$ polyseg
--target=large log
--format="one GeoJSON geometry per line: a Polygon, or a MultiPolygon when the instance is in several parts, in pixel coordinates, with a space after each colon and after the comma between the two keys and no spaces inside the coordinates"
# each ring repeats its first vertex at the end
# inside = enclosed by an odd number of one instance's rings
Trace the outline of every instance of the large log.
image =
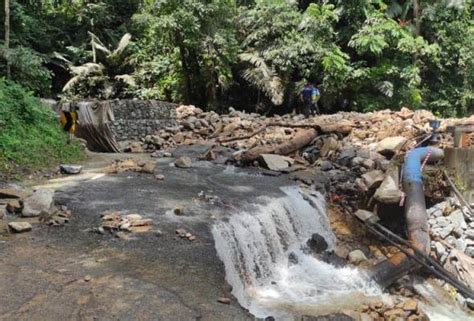
{"type": "Polygon", "coordinates": [[[308,124],[295,124],[280,122],[272,122],[268,124],[268,127],[273,126],[281,127],[296,128],[313,128],[318,130],[319,132],[327,134],[328,133],[338,133],[346,135],[350,133],[355,125],[351,122],[343,120],[337,123],[330,123],[308,124]]]}
{"type": "Polygon", "coordinates": [[[243,162],[250,162],[255,160],[262,154],[270,154],[287,155],[298,150],[307,145],[314,139],[318,136],[318,132],[315,128],[311,128],[300,131],[296,134],[294,138],[287,142],[274,146],[261,146],[253,148],[243,153],[236,157],[238,161],[239,160],[243,162]]]}

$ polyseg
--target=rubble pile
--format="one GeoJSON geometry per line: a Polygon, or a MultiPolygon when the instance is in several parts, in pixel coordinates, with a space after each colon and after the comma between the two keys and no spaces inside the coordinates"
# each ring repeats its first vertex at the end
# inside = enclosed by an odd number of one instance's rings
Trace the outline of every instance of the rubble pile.
{"type": "Polygon", "coordinates": [[[385,320],[400,320],[415,321],[430,320],[420,309],[418,302],[414,299],[410,298],[406,299],[401,298],[397,298],[397,304],[389,304],[382,302],[376,302],[362,306],[360,317],[360,321],[385,320]]]}
{"type": "MultiPolygon", "coordinates": [[[[449,271],[454,274],[472,288],[474,288],[474,218],[467,207],[462,207],[456,199],[449,197],[446,201],[439,203],[428,209],[430,232],[432,255],[436,257],[441,264],[449,271]]],[[[462,303],[466,301],[459,293],[456,298],[462,303]]],[[[448,290],[452,290],[447,286],[448,290]]]]}
{"type": "Polygon", "coordinates": [[[119,234],[122,232],[139,233],[143,233],[148,232],[152,229],[154,224],[152,219],[143,218],[140,214],[123,214],[119,212],[115,211],[113,212],[107,212],[102,215],[102,223],[96,232],[102,233],[106,230],[117,235],[120,238],[125,238],[123,234],[119,234]]]}
{"type": "Polygon", "coordinates": [[[5,219],[8,221],[7,225],[10,232],[21,233],[31,231],[33,227],[32,223],[42,223],[51,226],[61,226],[69,222],[73,212],[65,206],[56,204],[53,199],[54,193],[48,189],[40,189],[36,190],[32,193],[28,193],[23,190],[11,189],[0,189],[0,220],[5,219]]]}
{"type": "MultiPolygon", "coordinates": [[[[406,108],[396,111],[385,110],[367,113],[343,112],[331,115],[322,115],[306,119],[301,115],[286,115],[269,117],[235,110],[231,108],[228,114],[220,115],[214,112],[205,112],[201,109],[193,106],[179,106],[176,111],[178,126],[163,129],[132,144],[140,151],[154,151],[152,157],[169,157],[174,147],[181,145],[210,145],[209,150],[198,159],[215,162],[217,148],[225,148],[233,152],[220,163],[230,163],[242,166],[259,166],[275,173],[294,173],[294,179],[310,185],[315,183],[314,176],[328,176],[328,183],[324,187],[325,191],[340,195],[345,199],[353,196],[359,198],[364,197],[385,204],[398,204],[404,196],[400,189],[400,173],[404,153],[419,144],[433,132],[429,122],[436,118],[431,112],[424,110],[413,111],[406,108]],[[310,175],[297,175],[296,172],[310,170],[310,175]]],[[[452,125],[474,122],[474,117],[467,119],[444,119],[437,131],[437,143],[439,147],[452,146],[453,138],[448,129],[452,125]]],[[[182,156],[175,163],[177,167],[188,168],[193,160],[182,156]]],[[[440,199],[446,196],[437,189],[433,190],[427,189],[440,199]]],[[[118,165],[117,172],[127,170],[118,165]]],[[[141,170],[130,165],[135,172],[141,170]]]]}
{"type": "MultiPolygon", "coordinates": [[[[190,145],[204,143],[214,143],[233,148],[237,151],[246,150],[259,146],[267,146],[280,144],[292,139],[297,133],[306,128],[317,128],[321,134],[335,133],[337,141],[340,136],[348,134],[346,138],[341,141],[343,147],[349,144],[355,147],[374,147],[373,145],[387,138],[398,137],[396,141],[405,143],[404,138],[409,140],[407,145],[398,147],[405,149],[412,147],[413,139],[431,131],[429,121],[436,118],[431,112],[424,110],[412,111],[406,108],[396,111],[385,110],[367,113],[343,112],[331,115],[323,115],[306,119],[301,115],[288,115],[268,117],[253,113],[247,113],[230,108],[229,113],[221,115],[214,112],[205,112],[201,109],[193,106],[179,106],[176,111],[178,126],[161,129],[154,134],[141,138],[140,142],[134,142],[126,147],[124,151],[135,152],[140,152],[162,150],[170,150],[180,144],[190,145]]],[[[448,133],[448,127],[464,123],[474,122],[474,117],[467,119],[447,119],[443,120],[439,129],[441,146],[452,143],[452,135],[448,133]]],[[[306,157],[306,161],[311,162],[311,158],[306,157]]]]}
{"type": "Polygon", "coordinates": [[[132,159],[128,159],[126,160],[117,160],[103,170],[105,173],[114,174],[128,172],[134,172],[152,174],[154,171],[157,162],[151,161],[139,161],[132,159]]]}

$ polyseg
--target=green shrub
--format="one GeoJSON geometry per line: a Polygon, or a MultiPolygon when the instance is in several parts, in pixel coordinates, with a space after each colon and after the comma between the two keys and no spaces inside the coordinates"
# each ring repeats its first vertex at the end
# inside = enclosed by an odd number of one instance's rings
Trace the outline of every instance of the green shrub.
{"type": "Polygon", "coordinates": [[[17,84],[0,78],[0,180],[4,180],[14,176],[32,172],[43,167],[52,166],[60,162],[69,162],[83,158],[82,148],[77,144],[67,144],[67,136],[60,127],[54,113],[47,107],[41,104],[33,95],[17,84]]]}

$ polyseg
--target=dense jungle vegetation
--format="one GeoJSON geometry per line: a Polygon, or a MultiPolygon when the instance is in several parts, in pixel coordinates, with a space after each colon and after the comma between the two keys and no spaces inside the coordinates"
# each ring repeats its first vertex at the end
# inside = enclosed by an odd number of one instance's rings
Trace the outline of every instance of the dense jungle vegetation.
{"type": "MultiPolygon", "coordinates": [[[[474,47],[473,7],[472,0],[299,0],[63,0],[1,0],[8,3],[10,20],[0,28],[3,35],[10,28],[10,40],[0,44],[0,73],[38,96],[67,99],[96,98],[102,99],[131,98],[157,99],[188,103],[219,110],[229,106],[260,111],[290,111],[297,103],[298,94],[307,79],[312,80],[322,91],[321,103],[324,111],[353,110],[365,111],[406,106],[413,108],[426,108],[445,116],[458,116],[473,113],[474,47]]],[[[0,19],[5,22],[5,10],[0,19]]]]}

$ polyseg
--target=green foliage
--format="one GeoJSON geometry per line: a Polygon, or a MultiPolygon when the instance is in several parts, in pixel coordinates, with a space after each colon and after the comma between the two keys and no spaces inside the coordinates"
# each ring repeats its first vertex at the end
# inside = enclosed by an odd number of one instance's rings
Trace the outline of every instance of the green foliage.
{"type": "MultiPolygon", "coordinates": [[[[182,1],[171,0],[167,1],[156,1],[146,7],[143,13],[134,16],[135,27],[143,33],[143,37],[137,55],[141,58],[138,67],[139,84],[143,85],[148,83],[152,85],[152,91],[160,97],[175,97],[189,102],[193,101],[211,105],[215,104],[218,97],[229,85],[233,79],[231,68],[236,59],[237,49],[233,19],[235,8],[232,1],[228,0],[198,1],[188,0],[182,1]],[[155,80],[154,84],[150,83],[151,75],[155,80]]],[[[139,90],[140,95],[147,91],[139,90]]]]}
{"type": "Polygon", "coordinates": [[[6,59],[8,58],[11,68],[11,76],[13,80],[23,85],[27,89],[33,91],[35,94],[43,96],[50,94],[51,78],[51,73],[45,66],[45,59],[32,49],[24,47],[17,47],[13,49],[7,50],[4,47],[0,46],[0,73],[5,74],[6,59]]]}
{"type": "MultiPolygon", "coordinates": [[[[75,98],[88,97],[96,98],[129,97],[183,101],[215,109],[230,102],[235,106],[247,102],[293,107],[302,83],[311,78],[322,90],[321,102],[325,110],[338,110],[341,102],[356,110],[409,107],[431,109],[441,115],[461,115],[473,112],[474,54],[474,35],[472,13],[472,0],[419,1],[420,32],[416,32],[413,0],[328,0],[324,1],[262,0],[42,0],[12,0],[12,48],[13,79],[38,94],[47,94],[52,81],[53,95],[70,80],[68,95],[75,98]],[[128,33],[133,35],[134,43],[126,46],[127,50],[117,55],[107,44],[118,44],[122,36],[128,33]],[[96,62],[91,51],[91,33],[97,56],[96,62]]],[[[4,71],[5,59],[0,59],[0,72],[4,71]]]]}
{"type": "Polygon", "coordinates": [[[67,135],[62,131],[54,114],[48,107],[44,106],[21,86],[0,78],[0,180],[26,172],[30,172],[42,167],[46,167],[56,163],[73,161],[82,158],[82,148],[76,144],[67,144],[67,135]]]}
{"type": "Polygon", "coordinates": [[[244,52],[240,56],[247,65],[243,72],[243,77],[257,88],[263,91],[272,102],[277,105],[283,104],[284,97],[290,100],[298,94],[298,84],[303,78],[318,79],[323,88],[328,88],[327,93],[331,93],[337,90],[342,79],[346,77],[349,70],[347,63],[349,57],[334,43],[335,37],[334,26],[338,19],[334,6],[330,4],[311,4],[304,13],[300,12],[297,7],[284,1],[276,1],[272,3],[263,1],[256,4],[252,9],[242,11],[239,21],[242,28],[242,45],[240,49],[244,52]]]}
{"type": "Polygon", "coordinates": [[[110,49],[100,41],[96,35],[90,33],[91,39],[92,53],[93,61],[85,63],[79,66],[75,66],[64,57],[61,58],[69,64],[69,68],[73,76],[66,84],[63,89],[66,99],[75,99],[83,97],[92,97],[105,99],[118,98],[125,95],[126,89],[135,87],[136,83],[134,77],[126,72],[132,72],[132,68],[129,62],[129,52],[128,48],[130,44],[131,38],[131,34],[125,34],[114,49],[110,49]]]}

